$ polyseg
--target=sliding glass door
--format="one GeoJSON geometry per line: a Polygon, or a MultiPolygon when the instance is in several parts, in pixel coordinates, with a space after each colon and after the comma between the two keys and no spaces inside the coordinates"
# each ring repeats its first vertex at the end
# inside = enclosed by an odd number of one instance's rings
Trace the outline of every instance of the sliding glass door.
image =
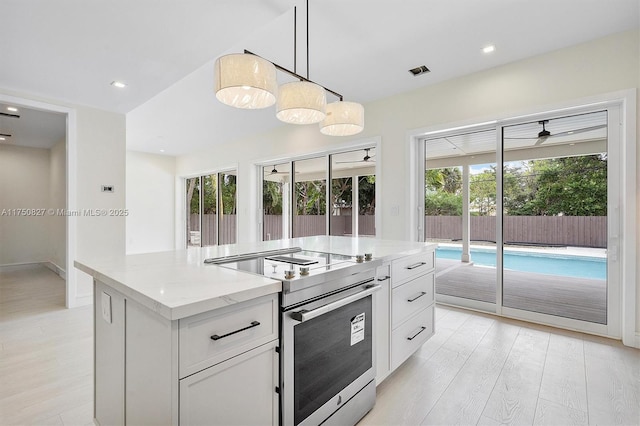
{"type": "Polygon", "coordinates": [[[604,110],[584,110],[571,114],[551,114],[499,123],[492,129],[480,128],[476,131],[451,132],[424,139],[425,159],[424,240],[437,243],[436,297],[439,301],[582,330],[608,334],[617,329],[619,321],[614,314],[619,310],[620,269],[617,250],[619,214],[615,200],[619,199],[619,134],[608,126],[612,116],[619,113],[616,108],[604,110]]]}
{"type": "Polygon", "coordinates": [[[600,324],[607,324],[607,301],[608,185],[607,112],[603,111],[591,113],[546,119],[504,127],[502,132],[503,216],[503,270],[502,301],[503,307],[600,324]]]}
{"type": "Polygon", "coordinates": [[[497,272],[496,231],[497,195],[496,162],[496,129],[475,132],[463,132],[425,140],[426,165],[424,179],[424,233],[425,241],[437,243],[436,293],[440,301],[458,303],[480,309],[495,310],[497,272]]]}
{"type": "Polygon", "coordinates": [[[236,217],[237,196],[236,191],[236,171],[221,172],[185,179],[186,185],[186,237],[187,247],[194,247],[218,245],[235,243],[237,234],[236,217]]]}

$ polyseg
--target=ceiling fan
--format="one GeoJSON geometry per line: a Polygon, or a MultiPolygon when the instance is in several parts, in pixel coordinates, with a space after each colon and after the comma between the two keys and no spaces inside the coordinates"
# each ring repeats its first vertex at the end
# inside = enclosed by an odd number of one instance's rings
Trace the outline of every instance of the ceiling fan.
{"type": "Polygon", "coordinates": [[[369,155],[369,150],[370,152],[371,148],[367,148],[363,150],[365,151],[365,155],[362,160],[350,161],[336,161],[337,164],[348,163],[375,163],[375,160],[372,159],[375,157],[375,154],[372,156],[369,155]]]}
{"type": "MultiPolygon", "coordinates": [[[[270,173],[265,173],[265,176],[280,175],[288,175],[289,173],[289,171],[285,171],[281,172],[277,170],[276,166],[274,164],[273,168],[270,173]]],[[[297,174],[301,172],[297,171],[295,173],[297,174]]]]}
{"type": "MultiPolygon", "coordinates": [[[[549,130],[546,129],[546,124],[548,124],[549,120],[542,120],[537,123],[542,125],[542,130],[537,134],[537,139],[534,145],[536,146],[540,145],[545,142],[548,138],[553,137],[559,137],[601,129],[606,127],[606,124],[597,125],[579,129],[552,134],[549,130]]],[[[536,139],[532,137],[505,137],[505,139],[514,139],[527,140],[536,139]]]]}

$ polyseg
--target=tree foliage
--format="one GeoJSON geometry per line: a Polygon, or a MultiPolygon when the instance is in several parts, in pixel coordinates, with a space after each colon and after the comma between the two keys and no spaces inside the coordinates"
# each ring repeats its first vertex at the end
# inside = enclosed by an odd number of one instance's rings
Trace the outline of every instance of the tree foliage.
{"type": "Polygon", "coordinates": [[[219,202],[221,206],[223,214],[235,214],[237,204],[236,195],[236,176],[231,174],[221,173],[202,176],[202,200],[200,200],[200,177],[187,179],[187,197],[191,214],[198,214],[200,211],[200,201],[202,201],[203,214],[216,214],[219,202]],[[220,179],[220,184],[221,200],[217,199],[218,185],[218,179],[220,179]]]}
{"type": "MultiPolygon", "coordinates": [[[[503,204],[506,215],[545,216],[561,215],[576,216],[607,216],[607,158],[605,153],[591,155],[534,160],[505,164],[503,171],[503,204]]],[[[462,180],[460,168],[428,169],[425,174],[425,215],[460,215],[462,210],[462,199],[461,194],[462,180]]],[[[470,197],[469,201],[471,214],[486,216],[496,214],[496,165],[470,177],[470,197]]]]}

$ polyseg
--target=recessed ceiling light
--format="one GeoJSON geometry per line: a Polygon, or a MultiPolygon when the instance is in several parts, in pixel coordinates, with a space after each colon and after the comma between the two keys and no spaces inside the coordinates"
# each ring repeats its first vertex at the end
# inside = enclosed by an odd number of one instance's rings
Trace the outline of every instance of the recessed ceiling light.
{"type": "Polygon", "coordinates": [[[158,150],[162,153],[163,153],[166,151],[163,149],[158,150]]]}
{"type": "Polygon", "coordinates": [[[495,51],[495,46],[493,45],[489,45],[487,46],[486,46],[482,49],[483,53],[487,54],[492,52],[495,51]]]}
{"type": "Polygon", "coordinates": [[[17,108],[13,107],[7,107],[7,110],[13,112],[17,112],[18,110],[17,108]]]}
{"type": "Polygon", "coordinates": [[[123,88],[127,86],[125,83],[118,81],[115,81],[111,82],[111,85],[118,88],[123,88]]]}

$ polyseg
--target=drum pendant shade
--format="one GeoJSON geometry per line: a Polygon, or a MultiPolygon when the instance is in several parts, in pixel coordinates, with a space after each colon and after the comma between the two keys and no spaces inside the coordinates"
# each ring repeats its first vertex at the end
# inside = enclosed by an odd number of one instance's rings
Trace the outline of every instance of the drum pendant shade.
{"type": "Polygon", "coordinates": [[[246,54],[233,54],[222,56],[215,61],[215,88],[216,98],[224,104],[238,108],[247,109],[257,109],[269,107],[275,103],[278,89],[275,66],[269,61],[255,55],[246,54]]]}
{"type": "Polygon", "coordinates": [[[325,90],[323,87],[311,82],[302,81],[283,84],[280,86],[277,101],[276,114],[277,118],[284,122],[292,124],[311,124],[321,122],[325,117],[326,99],[325,90]]]}
{"type": "Polygon", "coordinates": [[[354,135],[361,132],[364,127],[364,109],[362,105],[358,103],[352,102],[337,101],[327,105],[326,110],[326,118],[320,124],[320,130],[322,134],[333,136],[345,136],[354,135]]]}

